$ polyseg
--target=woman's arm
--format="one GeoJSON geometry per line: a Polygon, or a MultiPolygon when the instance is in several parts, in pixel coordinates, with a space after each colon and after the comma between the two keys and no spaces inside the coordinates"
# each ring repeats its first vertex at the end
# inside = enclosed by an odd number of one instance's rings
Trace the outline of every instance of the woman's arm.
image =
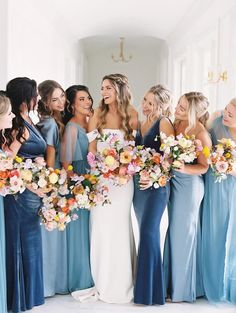
{"type": "MultiPolygon", "coordinates": [[[[207,172],[209,166],[207,160],[207,159],[203,153],[201,151],[197,159],[197,164],[183,164],[180,169],[176,170],[178,171],[186,174],[195,175],[199,175],[203,174],[207,172]]],[[[207,131],[205,129],[198,134],[197,139],[199,139],[202,143],[203,148],[206,146],[210,149],[212,145],[210,137],[207,131]]]]}
{"type": "Polygon", "coordinates": [[[50,167],[54,168],[56,156],[56,151],[54,147],[55,146],[47,145],[45,157],[47,166],[50,167]]]}
{"type": "Polygon", "coordinates": [[[166,136],[175,135],[175,133],[173,125],[168,118],[162,118],[160,122],[160,127],[159,125],[160,131],[161,132],[165,133],[166,136]]]}

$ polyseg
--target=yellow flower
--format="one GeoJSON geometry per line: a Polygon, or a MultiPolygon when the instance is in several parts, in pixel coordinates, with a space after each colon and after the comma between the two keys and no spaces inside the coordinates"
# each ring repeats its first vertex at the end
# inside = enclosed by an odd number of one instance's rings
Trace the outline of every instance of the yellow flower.
{"type": "Polygon", "coordinates": [[[49,177],[49,182],[52,184],[56,184],[58,180],[59,179],[57,174],[54,172],[50,174],[49,177]]]}
{"type": "Polygon", "coordinates": [[[17,156],[16,155],[15,160],[17,163],[21,163],[23,160],[21,157],[17,156]]]}
{"type": "Polygon", "coordinates": [[[56,174],[60,174],[60,169],[56,169],[54,170],[56,174]]]}
{"type": "Polygon", "coordinates": [[[32,180],[33,175],[32,174],[30,170],[21,170],[20,174],[21,172],[21,178],[26,181],[31,182],[32,180]]]}
{"type": "Polygon", "coordinates": [[[55,221],[58,222],[60,220],[58,215],[57,214],[54,218],[55,221]]]}
{"type": "Polygon", "coordinates": [[[71,165],[69,165],[67,169],[68,171],[72,171],[73,170],[73,166],[71,165]]]}
{"type": "Polygon", "coordinates": [[[231,153],[227,152],[225,155],[226,160],[227,159],[230,159],[231,157],[231,153]]]}
{"type": "Polygon", "coordinates": [[[203,150],[202,151],[203,155],[207,158],[209,158],[210,154],[210,150],[208,146],[204,146],[203,150]]]}
{"type": "Polygon", "coordinates": [[[110,167],[113,165],[114,165],[115,160],[114,157],[110,156],[107,156],[105,159],[105,164],[110,167]]]}
{"type": "Polygon", "coordinates": [[[129,164],[131,162],[132,158],[131,153],[129,151],[125,151],[121,153],[120,156],[120,162],[123,164],[129,164]]]}

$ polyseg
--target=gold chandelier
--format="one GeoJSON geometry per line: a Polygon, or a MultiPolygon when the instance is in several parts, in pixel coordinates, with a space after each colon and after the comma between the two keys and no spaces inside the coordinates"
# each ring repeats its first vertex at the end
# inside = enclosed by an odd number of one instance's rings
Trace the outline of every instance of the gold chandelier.
{"type": "Polygon", "coordinates": [[[115,58],[114,54],[111,55],[112,60],[117,63],[119,62],[123,62],[125,63],[129,62],[132,58],[132,56],[130,53],[129,58],[126,58],[124,54],[124,37],[120,37],[120,44],[119,49],[120,47],[119,54],[118,58],[115,58]]]}

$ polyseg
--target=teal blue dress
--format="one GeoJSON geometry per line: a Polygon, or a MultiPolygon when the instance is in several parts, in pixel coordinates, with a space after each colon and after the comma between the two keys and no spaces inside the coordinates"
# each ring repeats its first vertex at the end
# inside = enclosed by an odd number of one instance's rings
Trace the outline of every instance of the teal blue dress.
{"type": "MultiPolygon", "coordinates": [[[[6,259],[5,252],[5,231],[4,212],[3,199],[1,195],[0,197],[0,312],[2,313],[6,313],[7,311],[6,291],[6,270],[5,257],[6,259]]],[[[0,153],[2,153],[1,149],[0,153]]]]}
{"type": "MultiPolygon", "coordinates": [[[[43,257],[44,287],[44,293],[45,297],[52,296],[56,294],[64,294],[68,293],[68,285],[67,242],[67,236],[66,231],[52,230],[54,231],[47,231],[42,225],[41,229],[42,233],[43,257]]],[[[61,168],[60,159],[60,140],[58,127],[53,117],[46,117],[37,124],[43,137],[48,145],[54,147],[56,151],[56,155],[55,164],[54,168],[61,168]]]]}
{"type": "Polygon", "coordinates": [[[170,297],[173,302],[192,302],[196,300],[196,297],[203,296],[203,292],[201,268],[201,257],[200,253],[201,235],[200,224],[201,204],[204,194],[204,184],[203,177],[199,175],[190,175],[181,173],[177,171],[173,171],[173,177],[170,184],[170,198],[168,206],[168,210],[169,224],[166,236],[164,250],[164,272],[166,295],[170,297]]]}
{"type": "MultiPolygon", "coordinates": [[[[211,169],[210,168],[205,176],[205,193],[203,205],[202,228],[202,252],[203,274],[203,280],[205,292],[207,299],[215,302],[228,301],[236,304],[236,177],[228,175],[226,180],[224,180],[220,183],[216,183],[211,169]]],[[[211,130],[212,144],[216,145],[218,140],[224,138],[232,138],[229,129],[222,124],[222,117],[218,117],[214,122],[211,130]]]]}
{"type": "MultiPolygon", "coordinates": [[[[90,253],[89,230],[89,222],[90,212],[86,209],[80,208],[77,213],[78,215],[78,219],[68,224],[66,231],[67,235],[68,272],[68,281],[69,291],[72,292],[78,290],[86,289],[94,286],[90,266],[90,253]]],[[[68,122],[64,134],[65,150],[62,154],[62,161],[72,164],[74,172],[81,174],[86,173],[89,167],[87,162],[88,144],[88,140],[86,132],[81,126],[73,122],[68,122]]]]}

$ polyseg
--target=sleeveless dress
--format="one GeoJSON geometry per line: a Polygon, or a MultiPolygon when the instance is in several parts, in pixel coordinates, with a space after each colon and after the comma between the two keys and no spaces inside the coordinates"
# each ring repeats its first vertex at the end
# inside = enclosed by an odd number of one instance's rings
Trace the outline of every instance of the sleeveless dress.
{"type": "MultiPolygon", "coordinates": [[[[41,229],[42,235],[43,257],[44,285],[44,296],[49,297],[55,295],[56,293],[60,294],[64,294],[68,293],[68,289],[67,252],[67,244],[66,231],[52,230],[54,231],[47,231],[42,225],[41,229]],[[58,273],[58,268],[61,270],[58,273]]],[[[60,161],[60,147],[59,132],[58,127],[53,117],[44,117],[37,125],[40,131],[46,142],[46,144],[54,147],[56,151],[56,155],[54,168],[61,168],[60,161]]]]}
{"type": "MultiPolygon", "coordinates": [[[[109,198],[112,203],[102,206],[98,206],[92,209],[90,214],[91,224],[91,268],[94,281],[100,300],[109,303],[129,303],[133,298],[133,272],[135,257],[135,250],[133,232],[131,220],[131,208],[134,188],[132,179],[127,184],[120,187],[107,184],[109,188],[109,198]]],[[[116,129],[103,129],[103,133],[114,133],[118,135],[121,143],[124,139],[123,131],[116,129]]],[[[105,148],[104,143],[98,141],[97,146],[98,151],[105,148]]]]}
{"type": "MultiPolygon", "coordinates": [[[[3,198],[4,197],[0,196],[0,312],[2,313],[6,313],[7,311],[6,291],[6,265],[5,258],[6,260],[5,249],[5,228],[4,213],[3,198]]],[[[1,149],[0,153],[3,153],[1,149]]]]}
{"type": "MultiPolygon", "coordinates": [[[[41,199],[34,193],[26,189],[23,193],[15,195],[9,195],[4,198],[5,219],[6,237],[6,251],[7,289],[7,301],[8,309],[15,313],[31,309],[35,306],[40,305],[44,303],[43,279],[42,254],[42,243],[41,236],[40,219],[38,215],[38,211],[42,204],[41,199]]],[[[21,146],[18,152],[18,156],[34,159],[45,154],[46,144],[42,137],[35,127],[31,126],[28,122],[24,121],[25,125],[29,132],[29,138],[21,146]]]]}
{"type": "Polygon", "coordinates": [[[165,281],[166,295],[170,297],[173,302],[192,302],[204,294],[202,281],[201,258],[201,227],[200,223],[201,209],[201,204],[204,194],[204,183],[202,175],[190,175],[173,170],[173,175],[170,185],[170,197],[168,205],[168,213],[169,223],[165,240],[164,251],[164,277],[165,281]]]}
{"type": "MultiPolygon", "coordinates": [[[[164,304],[165,302],[164,282],[163,275],[162,259],[160,247],[160,224],[163,213],[167,204],[169,193],[169,185],[156,189],[153,187],[143,190],[139,190],[139,176],[134,177],[135,184],[133,204],[139,227],[140,235],[140,239],[138,252],[136,276],[134,291],[134,302],[140,304],[152,305],[157,304],[164,304]]],[[[155,140],[156,136],[160,134],[159,128],[160,120],[157,120],[143,137],[142,137],[140,129],[137,133],[136,138],[136,145],[143,145],[155,149],[158,153],[161,143],[159,138],[156,142],[155,140]]]]}
{"type": "MultiPolygon", "coordinates": [[[[222,301],[228,301],[236,304],[236,231],[236,177],[227,174],[227,179],[217,184],[210,168],[205,176],[205,195],[203,205],[202,228],[202,251],[203,273],[203,281],[206,296],[208,300],[217,302],[222,301]]],[[[232,138],[229,129],[222,124],[222,116],[215,120],[210,131],[212,138],[212,144],[216,145],[218,139],[227,138],[232,138]]]]}
{"type": "MultiPolygon", "coordinates": [[[[89,223],[90,211],[86,209],[81,208],[77,211],[78,219],[70,223],[69,223],[66,229],[67,235],[68,270],[68,281],[69,291],[72,292],[89,288],[94,285],[91,273],[90,264],[90,253],[89,230],[89,223]]],[[[87,162],[88,144],[88,140],[86,132],[81,126],[73,122],[68,122],[65,130],[64,137],[65,147],[62,148],[61,160],[72,164],[74,173],[85,174],[89,167],[87,162]]]]}

